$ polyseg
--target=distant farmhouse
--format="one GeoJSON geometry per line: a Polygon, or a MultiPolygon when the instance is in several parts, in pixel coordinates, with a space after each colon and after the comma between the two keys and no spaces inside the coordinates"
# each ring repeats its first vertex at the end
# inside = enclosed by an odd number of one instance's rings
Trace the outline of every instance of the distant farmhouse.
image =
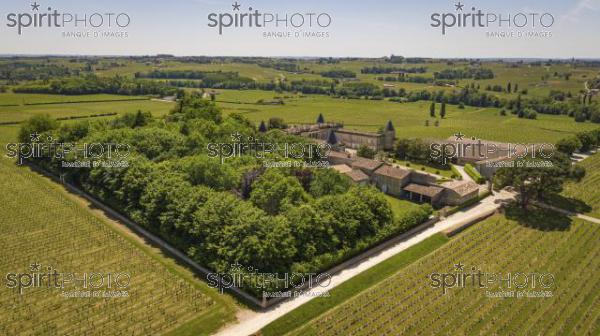
{"type": "Polygon", "coordinates": [[[287,129],[288,133],[325,141],[333,145],[337,145],[346,148],[357,149],[364,145],[376,151],[392,150],[395,139],[395,129],[391,121],[389,120],[382,133],[367,132],[345,129],[342,123],[332,122],[325,122],[323,116],[319,115],[316,124],[293,125],[287,129]]]}

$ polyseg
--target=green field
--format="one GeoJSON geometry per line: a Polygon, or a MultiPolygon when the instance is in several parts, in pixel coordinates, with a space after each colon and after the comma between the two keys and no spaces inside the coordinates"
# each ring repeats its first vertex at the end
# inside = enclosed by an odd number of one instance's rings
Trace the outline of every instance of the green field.
{"type": "MultiPolygon", "coordinates": [[[[2,158],[0,162],[1,211],[0,254],[0,273],[28,273],[32,263],[40,263],[42,267],[51,266],[59,272],[90,273],[126,272],[131,275],[128,298],[69,298],[61,296],[61,289],[42,287],[25,289],[22,295],[7,286],[0,286],[0,335],[48,335],[85,334],[100,327],[129,335],[163,334],[169,332],[175,335],[207,335],[233,319],[235,308],[231,298],[219,294],[195,278],[192,274],[114,223],[105,221],[84,205],[67,196],[62,188],[28,169],[14,165],[12,161],[2,158]]],[[[5,134],[14,133],[12,127],[0,127],[3,142],[5,134]]]]}
{"type": "Polygon", "coordinates": [[[491,217],[453,239],[448,243],[385,280],[312,320],[307,324],[289,333],[289,335],[421,335],[426,325],[427,334],[498,335],[599,335],[600,326],[600,226],[577,219],[571,219],[553,213],[531,212],[524,215],[510,208],[506,216],[498,215],[491,217]],[[484,289],[469,285],[462,288],[450,288],[444,296],[440,288],[433,288],[427,276],[434,272],[456,272],[454,264],[463,264],[467,273],[473,266],[484,272],[501,274],[523,272],[552,273],[555,280],[551,287],[552,297],[540,298],[495,298],[486,296],[486,290],[497,291],[498,287],[484,289]]]}
{"type": "Polygon", "coordinates": [[[598,125],[590,123],[576,123],[571,117],[539,114],[537,120],[522,119],[512,115],[501,116],[497,108],[482,108],[468,107],[461,109],[456,106],[448,105],[446,118],[442,119],[438,117],[434,119],[429,117],[429,102],[399,103],[381,101],[331,98],[327,96],[311,95],[302,96],[290,95],[284,99],[284,105],[263,105],[254,103],[259,99],[271,99],[287,95],[264,91],[242,90],[228,90],[217,96],[218,105],[227,113],[240,113],[255,122],[266,121],[271,117],[281,117],[288,123],[314,123],[321,112],[327,121],[343,122],[346,128],[376,131],[389,120],[393,121],[398,138],[447,138],[458,132],[471,136],[488,140],[515,142],[554,142],[568,135],[581,131],[595,129],[598,125]],[[429,126],[425,126],[425,120],[429,120],[429,126]],[[433,125],[437,119],[439,126],[433,125]]]}
{"type": "Polygon", "coordinates": [[[0,106],[13,105],[51,104],[62,103],[90,102],[99,101],[140,100],[148,99],[146,97],[136,96],[115,95],[105,94],[77,95],[65,95],[43,94],[30,94],[6,92],[7,93],[0,93],[0,106]]]}
{"type": "Polygon", "coordinates": [[[551,198],[551,202],[556,205],[565,209],[581,213],[583,213],[600,219],[600,153],[591,156],[578,163],[586,169],[586,175],[580,182],[571,181],[567,181],[564,186],[560,196],[551,198]]]}
{"type": "MultiPolygon", "coordinates": [[[[136,112],[137,110],[148,111],[157,116],[166,114],[174,105],[173,103],[143,99],[145,100],[123,101],[118,100],[103,102],[56,103],[50,104],[15,106],[6,106],[0,107],[0,122],[21,122],[36,114],[48,114],[52,117],[59,118],[90,116],[95,114],[112,113],[120,114],[130,112],[136,112]]],[[[86,95],[84,99],[93,100],[102,100],[104,95],[86,95]]],[[[18,95],[12,95],[7,97],[0,97],[14,100],[18,100],[18,95]]],[[[40,99],[47,99],[47,95],[41,95],[40,99]]],[[[57,99],[61,99],[66,96],[58,96],[57,99]]],[[[2,105],[2,100],[0,100],[0,105],[2,105]]],[[[76,96],[75,99],[80,99],[76,96]]]]}
{"type": "Polygon", "coordinates": [[[385,195],[385,197],[390,204],[393,212],[396,216],[400,216],[403,214],[405,214],[410,211],[418,208],[419,206],[418,204],[387,195],[385,195]]]}

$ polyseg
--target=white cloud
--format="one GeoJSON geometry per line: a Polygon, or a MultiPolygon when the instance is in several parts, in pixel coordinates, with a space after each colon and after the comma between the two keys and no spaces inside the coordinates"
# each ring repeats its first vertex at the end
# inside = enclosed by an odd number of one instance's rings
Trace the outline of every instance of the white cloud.
{"type": "Polygon", "coordinates": [[[563,16],[563,20],[568,21],[578,21],[579,17],[586,12],[590,11],[595,12],[600,10],[600,0],[580,0],[576,5],[563,16]]]}

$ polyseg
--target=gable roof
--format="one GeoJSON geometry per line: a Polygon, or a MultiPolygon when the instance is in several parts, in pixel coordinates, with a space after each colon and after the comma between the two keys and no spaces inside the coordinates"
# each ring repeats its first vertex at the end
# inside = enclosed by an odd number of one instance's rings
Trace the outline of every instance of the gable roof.
{"type": "Polygon", "coordinates": [[[352,164],[353,169],[354,168],[360,168],[370,170],[374,170],[380,167],[383,163],[384,162],[363,158],[357,158],[352,164]]]}
{"type": "Polygon", "coordinates": [[[431,186],[427,186],[418,184],[410,183],[412,184],[409,184],[403,188],[406,191],[413,192],[422,195],[430,197],[434,197],[441,193],[444,189],[440,187],[431,186]]]}
{"type": "Polygon", "coordinates": [[[335,165],[329,166],[333,169],[339,172],[340,173],[347,173],[352,171],[352,168],[345,164],[339,164],[335,165]]]}
{"type": "Polygon", "coordinates": [[[358,169],[354,169],[347,172],[344,172],[344,174],[348,176],[355,182],[362,182],[370,179],[369,178],[365,173],[358,169]]]}
{"type": "Polygon", "coordinates": [[[411,171],[409,170],[385,164],[378,169],[377,169],[374,174],[379,175],[385,176],[398,179],[402,179],[409,175],[410,175],[411,171]]]}
{"type": "Polygon", "coordinates": [[[473,192],[479,190],[479,185],[472,181],[448,181],[450,182],[443,183],[442,186],[446,188],[450,189],[459,194],[461,197],[473,192]]]}
{"type": "Polygon", "coordinates": [[[350,153],[342,152],[334,150],[330,150],[328,154],[329,157],[340,158],[350,159],[351,158],[351,154],[350,153]]]}

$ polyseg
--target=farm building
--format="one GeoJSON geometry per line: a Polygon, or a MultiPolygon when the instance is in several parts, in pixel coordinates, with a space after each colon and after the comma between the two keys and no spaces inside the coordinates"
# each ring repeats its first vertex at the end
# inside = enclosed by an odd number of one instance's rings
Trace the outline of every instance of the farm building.
{"type": "Polygon", "coordinates": [[[341,147],[356,149],[364,145],[376,151],[389,150],[393,149],[394,142],[396,138],[395,133],[395,128],[390,120],[385,126],[383,132],[379,133],[351,130],[344,128],[343,124],[334,122],[325,123],[322,119],[322,115],[320,115],[317,123],[308,125],[292,125],[286,130],[288,133],[308,137],[327,142],[332,145],[343,146],[341,147]]]}
{"type": "Polygon", "coordinates": [[[469,200],[478,196],[479,192],[479,185],[471,181],[460,181],[451,181],[441,184],[446,190],[443,196],[443,203],[449,205],[459,205],[464,203],[469,200]]]}
{"type": "Polygon", "coordinates": [[[381,190],[385,193],[398,197],[402,197],[404,193],[402,188],[408,183],[410,179],[411,171],[388,165],[384,165],[377,169],[374,173],[372,177],[373,181],[377,188],[381,190]]]}
{"type": "Polygon", "coordinates": [[[356,157],[344,152],[331,151],[328,158],[332,169],[350,177],[353,182],[361,184],[372,184],[384,193],[400,198],[408,199],[420,203],[429,203],[436,208],[446,205],[458,205],[478,196],[478,185],[469,181],[454,181],[438,185],[435,177],[428,174],[395,166],[379,161],[356,157]]]}

